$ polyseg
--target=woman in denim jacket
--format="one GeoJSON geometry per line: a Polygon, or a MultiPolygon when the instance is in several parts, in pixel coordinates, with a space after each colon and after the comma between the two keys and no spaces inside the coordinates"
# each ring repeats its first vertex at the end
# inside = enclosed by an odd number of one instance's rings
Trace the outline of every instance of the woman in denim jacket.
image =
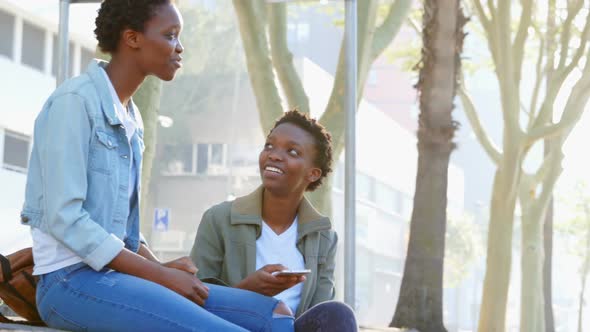
{"type": "Polygon", "coordinates": [[[187,256],[162,265],[139,239],[139,199],[143,142],[142,120],[131,98],[146,76],[153,75],[168,82],[181,66],[182,47],[179,38],[182,27],[182,17],[170,0],[106,0],[102,4],[97,17],[95,33],[101,49],[112,56],[110,63],[93,61],[85,73],[62,84],[49,98],[35,121],[34,140],[27,183],[25,203],[21,216],[22,223],[31,226],[36,275],[40,276],[37,292],[37,304],[41,317],[50,327],[76,331],[198,331],[293,330],[293,319],[285,303],[255,293],[203,283],[195,276],[197,269],[187,256]]]}
{"type": "Polygon", "coordinates": [[[198,229],[191,257],[199,267],[198,276],[203,279],[218,280],[220,283],[274,297],[285,302],[296,315],[295,330],[308,332],[319,331],[351,332],[357,329],[353,311],[343,303],[334,301],[334,273],[337,244],[337,235],[332,228],[329,218],[321,215],[304,196],[305,191],[312,191],[319,187],[331,170],[332,157],[331,136],[323,126],[307,115],[294,110],[286,113],[277,121],[267,137],[259,158],[259,167],[263,185],[248,195],[212,207],[205,212],[198,229]],[[280,276],[275,273],[285,270],[310,270],[305,276],[280,276]]]}

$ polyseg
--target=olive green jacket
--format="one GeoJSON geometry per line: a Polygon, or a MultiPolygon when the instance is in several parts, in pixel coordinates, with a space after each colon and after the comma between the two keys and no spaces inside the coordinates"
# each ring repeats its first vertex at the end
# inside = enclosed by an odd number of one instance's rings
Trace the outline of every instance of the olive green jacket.
{"type": "MultiPolygon", "coordinates": [[[[262,223],[261,213],[262,207],[263,187],[259,187],[256,191],[246,196],[237,198],[232,202],[226,202],[213,206],[205,212],[202,218],[191,253],[191,258],[198,268],[198,277],[202,279],[218,279],[233,287],[248,276],[256,271],[256,240],[260,236],[262,223]]],[[[331,228],[331,224],[328,218],[319,214],[305,197],[300,205],[298,212],[298,223],[297,247],[303,256],[306,268],[312,271],[305,282],[302,291],[300,303],[295,316],[298,316],[313,306],[321,302],[333,299],[335,293],[334,284],[334,277],[335,257],[337,245],[337,235],[331,228]]]]}

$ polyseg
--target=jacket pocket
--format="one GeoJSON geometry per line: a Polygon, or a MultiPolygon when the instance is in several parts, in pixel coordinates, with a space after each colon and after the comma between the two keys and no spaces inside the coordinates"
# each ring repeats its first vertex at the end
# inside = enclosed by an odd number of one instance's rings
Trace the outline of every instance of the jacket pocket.
{"type": "Polygon", "coordinates": [[[94,171],[106,174],[112,173],[115,165],[117,154],[118,140],[114,137],[102,131],[96,131],[96,140],[91,144],[88,169],[94,171]]]}

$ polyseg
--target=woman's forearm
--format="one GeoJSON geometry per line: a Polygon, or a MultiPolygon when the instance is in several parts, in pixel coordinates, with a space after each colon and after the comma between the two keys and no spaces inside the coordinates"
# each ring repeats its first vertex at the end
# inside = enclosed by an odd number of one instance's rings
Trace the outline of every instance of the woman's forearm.
{"type": "MultiPolygon", "coordinates": [[[[158,261],[153,261],[143,255],[137,254],[127,249],[123,249],[108,265],[108,267],[117,271],[131,275],[160,284],[162,283],[161,277],[162,277],[164,267],[158,261]]],[[[140,253],[142,250],[140,246],[140,253]]]]}
{"type": "Polygon", "coordinates": [[[153,262],[160,263],[160,262],[158,259],[149,248],[145,244],[141,243],[138,250],[137,254],[153,262]]]}

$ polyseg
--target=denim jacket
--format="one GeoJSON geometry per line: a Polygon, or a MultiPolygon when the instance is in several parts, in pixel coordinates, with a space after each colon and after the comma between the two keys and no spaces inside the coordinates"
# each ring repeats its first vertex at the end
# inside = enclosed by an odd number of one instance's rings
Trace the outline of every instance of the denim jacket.
{"type": "Polygon", "coordinates": [[[136,189],[137,197],[131,204],[128,196],[130,157],[132,152],[138,171],[138,179],[141,178],[141,165],[143,149],[143,127],[140,114],[131,101],[131,112],[136,118],[138,127],[131,141],[131,150],[126,137],[125,129],[116,115],[113,102],[106,79],[100,71],[108,63],[94,59],[89,66],[86,72],[65,82],[57,88],[45,103],[35,122],[33,146],[29,164],[24,205],[21,215],[21,224],[38,228],[50,235],[82,258],[84,262],[96,270],[100,270],[107,264],[125,247],[137,253],[139,246],[139,180],[136,189]]]}

